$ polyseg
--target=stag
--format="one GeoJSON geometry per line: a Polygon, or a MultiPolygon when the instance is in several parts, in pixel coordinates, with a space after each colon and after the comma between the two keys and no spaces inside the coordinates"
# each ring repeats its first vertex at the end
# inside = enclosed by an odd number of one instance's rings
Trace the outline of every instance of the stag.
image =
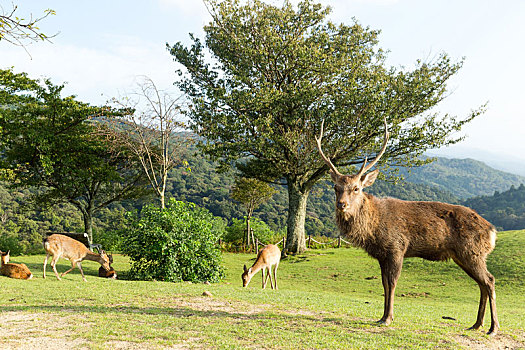
{"type": "Polygon", "coordinates": [[[393,308],[395,288],[400,275],[404,258],[417,257],[433,261],[444,261],[451,259],[473,279],[478,283],[481,294],[476,322],[468,329],[479,329],[483,324],[486,306],[488,298],[491,312],[491,324],[488,334],[495,335],[499,328],[496,308],[495,279],[486,268],[486,257],[495,248],[496,230],[492,225],[470,208],[438,202],[406,201],[390,198],[378,198],[370,194],[363,192],[364,188],[371,186],[379,173],[378,169],[368,172],[379,160],[386,150],[389,135],[385,118],[384,142],[380,151],[371,163],[367,164],[366,157],[358,173],[354,175],[342,175],[323,152],[321,145],[324,121],[321,124],[320,136],[316,140],[319,153],[329,169],[331,178],[335,184],[336,206],[336,221],[340,231],[354,246],[362,248],[379,262],[384,290],[384,313],[378,323],[388,325],[393,321],[393,308]]]}

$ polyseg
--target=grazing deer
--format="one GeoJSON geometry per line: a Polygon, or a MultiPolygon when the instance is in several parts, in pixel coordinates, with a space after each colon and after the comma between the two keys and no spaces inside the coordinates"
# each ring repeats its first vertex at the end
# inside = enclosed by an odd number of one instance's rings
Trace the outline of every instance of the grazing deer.
{"type": "Polygon", "coordinates": [[[28,267],[24,264],[9,263],[10,257],[10,250],[6,253],[0,251],[1,258],[0,275],[6,276],[11,278],[20,279],[29,279],[34,278],[28,267]]]}
{"type": "Polygon", "coordinates": [[[53,234],[43,240],[44,248],[47,254],[44,262],[43,271],[43,278],[46,278],[46,267],[48,259],[52,254],[53,258],[51,264],[54,272],[58,280],[61,279],[56,269],[56,263],[60,257],[70,260],[73,267],[60,275],[63,276],[73,270],[77,264],[81,273],[83,280],[86,281],[82,268],[81,263],[84,260],[88,260],[95,261],[101,264],[106,271],[110,270],[108,255],[103,250],[98,254],[93,252],[86,248],[84,244],[72,238],[58,234],[53,234]]]}
{"type": "Polygon", "coordinates": [[[103,266],[99,267],[99,269],[98,273],[99,277],[114,279],[117,279],[117,274],[113,267],[111,267],[111,265],[113,262],[113,258],[111,254],[108,254],[108,255],[110,270],[106,270],[103,266]]]}
{"type": "Polygon", "coordinates": [[[244,265],[244,271],[242,275],[243,287],[247,287],[252,278],[258,271],[262,269],[262,288],[265,289],[269,277],[272,289],[277,289],[277,281],[276,272],[280,261],[281,255],[279,248],[275,245],[269,244],[263,248],[259,251],[255,262],[251,268],[247,269],[246,265],[244,265]],[[273,284],[272,281],[272,265],[273,267],[273,284]],[[267,273],[265,277],[265,269],[267,273]]]}
{"type": "Polygon", "coordinates": [[[357,175],[342,175],[323,152],[321,146],[324,120],[321,126],[320,137],[316,138],[318,151],[320,155],[329,168],[336,195],[336,221],[341,233],[349,239],[354,246],[363,248],[368,254],[378,260],[380,266],[384,291],[384,314],[378,322],[387,325],[393,321],[393,311],[394,293],[405,257],[418,257],[434,261],[443,261],[451,259],[465,271],[479,286],[481,293],[476,323],[469,329],[479,329],[483,324],[486,305],[488,298],[491,312],[491,324],[488,334],[495,335],[499,328],[496,308],[495,279],[488,271],[486,265],[486,257],[495,248],[496,230],[492,225],[470,208],[438,202],[404,201],[392,198],[377,198],[362,191],[373,184],[379,172],[377,169],[367,173],[377,162],[385,151],[388,139],[387,123],[385,118],[385,134],[382,149],[368,166],[366,158],[357,175]]]}

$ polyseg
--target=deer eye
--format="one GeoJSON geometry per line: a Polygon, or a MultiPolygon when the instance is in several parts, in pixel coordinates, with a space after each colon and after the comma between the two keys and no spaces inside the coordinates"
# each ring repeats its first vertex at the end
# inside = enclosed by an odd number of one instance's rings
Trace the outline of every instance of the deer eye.
{"type": "Polygon", "coordinates": [[[356,187],[352,190],[356,193],[359,192],[359,188],[357,187],[356,187]]]}

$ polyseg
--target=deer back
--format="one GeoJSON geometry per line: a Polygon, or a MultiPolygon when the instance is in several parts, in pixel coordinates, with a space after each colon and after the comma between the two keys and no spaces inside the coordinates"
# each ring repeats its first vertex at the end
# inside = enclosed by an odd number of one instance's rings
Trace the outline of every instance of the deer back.
{"type": "Polygon", "coordinates": [[[68,259],[72,261],[82,260],[90,253],[92,253],[85,245],[78,241],[72,238],[62,235],[58,234],[54,234],[47,237],[44,241],[44,247],[46,251],[54,256],[58,255],[64,258],[68,259]]]}

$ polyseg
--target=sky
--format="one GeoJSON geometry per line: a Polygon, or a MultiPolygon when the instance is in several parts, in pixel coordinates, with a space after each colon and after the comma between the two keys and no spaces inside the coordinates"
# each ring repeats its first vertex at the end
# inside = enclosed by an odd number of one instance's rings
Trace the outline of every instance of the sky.
{"type": "MultiPolygon", "coordinates": [[[[517,0],[317,0],[333,9],[329,19],[336,23],[352,23],[354,18],[362,25],[381,31],[378,45],[389,52],[387,62],[390,66],[413,68],[417,60],[430,61],[445,51],[455,62],[464,59],[463,69],[450,80],[448,87],[450,95],[437,107],[437,111],[463,118],[471,111],[488,102],[487,111],[466,126],[459,135],[465,135],[466,139],[460,144],[431,152],[438,155],[463,158],[468,157],[483,160],[494,166],[499,162],[523,167],[525,174],[525,109],[522,105],[525,101],[525,1],[517,0]]],[[[27,72],[31,78],[50,78],[54,84],[66,83],[65,94],[75,94],[79,100],[102,106],[109,98],[123,96],[132,91],[138,76],[147,75],[161,88],[178,93],[173,87],[178,67],[166,49],[166,43],[171,45],[180,41],[189,45],[189,33],[204,38],[202,27],[212,19],[201,0],[100,0],[82,1],[60,0],[0,0],[0,5],[6,10],[12,9],[12,2],[18,5],[18,16],[41,15],[46,8],[54,9],[57,14],[44,19],[39,25],[41,30],[48,35],[57,34],[50,42],[33,43],[24,49],[0,40],[0,68],[13,67],[15,72],[27,72]]],[[[266,0],[267,3],[280,6],[284,0],[266,0]]]]}

